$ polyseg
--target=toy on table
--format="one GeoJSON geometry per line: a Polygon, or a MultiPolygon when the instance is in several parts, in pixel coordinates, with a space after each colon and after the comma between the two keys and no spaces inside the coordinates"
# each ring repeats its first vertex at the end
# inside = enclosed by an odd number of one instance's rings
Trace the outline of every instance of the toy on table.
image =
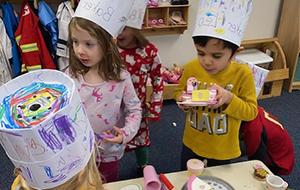
{"type": "Polygon", "coordinates": [[[181,102],[176,102],[180,105],[195,106],[204,106],[211,105],[216,103],[216,97],[217,93],[216,89],[199,89],[200,83],[195,77],[190,77],[187,81],[187,86],[186,93],[182,95],[183,101],[181,102]]]}
{"type": "Polygon", "coordinates": [[[160,173],[159,178],[160,180],[164,185],[167,189],[168,190],[175,190],[175,187],[173,185],[166,176],[162,173],[160,173]]]}
{"type": "Polygon", "coordinates": [[[264,169],[261,165],[255,165],[254,168],[254,177],[259,180],[265,180],[267,176],[269,173],[268,171],[264,169]]]}
{"type": "Polygon", "coordinates": [[[204,181],[193,175],[194,176],[189,177],[187,184],[187,190],[212,190],[212,187],[204,181]]]}
{"type": "Polygon", "coordinates": [[[201,160],[197,159],[189,159],[187,162],[187,167],[188,175],[191,176],[197,176],[201,175],[202,171],[203,172],[205,164],[201,160]]]}

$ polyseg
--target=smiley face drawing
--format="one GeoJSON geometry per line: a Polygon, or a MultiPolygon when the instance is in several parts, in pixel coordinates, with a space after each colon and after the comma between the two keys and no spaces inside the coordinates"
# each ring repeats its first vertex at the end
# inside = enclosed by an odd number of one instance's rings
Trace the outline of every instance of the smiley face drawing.
{"type": "Polygon", "coordinates": [[[68,92],[65,86],[61,84],[55,84],[57,83],[49,84],[41,82],[34,82],[32,84],[22,88],[17,91],[13,94],[6,97],[3,101],[2,107],[4,105],[6,120],[7,118],[9,128],[23,128],[32,127],[39,124],[46,119],[49,114],[54,113],[64,107],[67,103],[67,98],[68,92]]]}

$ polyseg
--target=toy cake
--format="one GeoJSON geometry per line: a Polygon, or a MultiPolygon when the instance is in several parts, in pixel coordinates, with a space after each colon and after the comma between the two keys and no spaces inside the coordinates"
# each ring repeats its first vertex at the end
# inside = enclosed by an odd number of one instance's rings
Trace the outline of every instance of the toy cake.
{"type": "Polygon", "coordinates": [[[207,106],[207,105],[216,103],[216,99],[215,98],[217,93],[216,89],[199,89],[201,83],[194,77],[190,77],[187,81],[187,86],[186,93],[182,96],[183,100],[182,102],[178,102],[178,104],[188,105],[193,106],[207,106]]]}

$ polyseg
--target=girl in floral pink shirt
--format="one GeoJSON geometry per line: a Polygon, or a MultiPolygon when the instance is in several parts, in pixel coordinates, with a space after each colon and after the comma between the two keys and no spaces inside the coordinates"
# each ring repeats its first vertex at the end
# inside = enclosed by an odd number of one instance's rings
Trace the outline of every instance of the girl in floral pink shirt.
{"type": "Polygon", "coordinates": [[[126,144],[135,136],[140,126],[141,116],[141,105],[133,86],[130,75],[127,71],[123,69],[117,48],[111,35],[96,24],[86,19],[74,17],[69,24],[70,62],[69,68],[67,72],[73,77],[90,121],[96,135],[96,140],[100,154],[97,158],[100,172],[104,175],[106,183],[118,180],[119,166],[119,160],[123,155],[126,144]]]}

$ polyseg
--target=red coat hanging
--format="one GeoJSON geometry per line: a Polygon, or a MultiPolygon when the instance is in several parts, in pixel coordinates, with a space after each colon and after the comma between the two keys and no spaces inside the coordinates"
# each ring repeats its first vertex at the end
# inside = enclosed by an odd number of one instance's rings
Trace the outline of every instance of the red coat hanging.
{"type": "Polygon", "coordinates": [[[15,37],[20,50],[22,65],[22,72],[26,72],[43,68],[48,69],[56,69],[56,66],[47,48],[45,43],[41,32],[39,28],[39,19],[34,13],[30,7],[28,1],[23,1],[20,14],[20,22],[18,27],[15,33],[15,37]]]}

